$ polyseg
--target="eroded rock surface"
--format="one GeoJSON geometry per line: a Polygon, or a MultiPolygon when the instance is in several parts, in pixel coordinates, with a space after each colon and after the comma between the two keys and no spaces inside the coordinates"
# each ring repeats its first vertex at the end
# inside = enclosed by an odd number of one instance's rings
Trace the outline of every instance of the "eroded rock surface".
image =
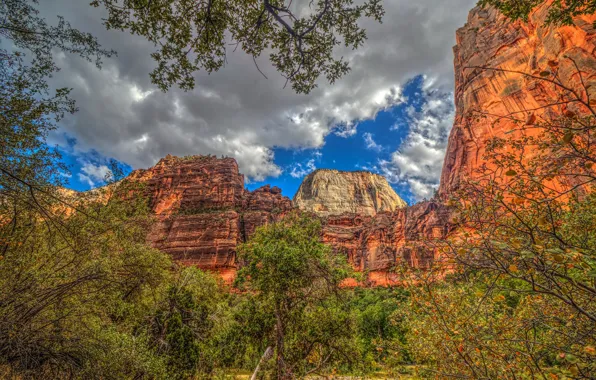
{"type": "MultiPolygon", "coordinates": [[[[561,89],[543,80],[532,78],[524,74],[541,77],[541,73],[556,71],[561,81],[571,88],[582,89],[581,80],[574,63],[580,68],[583,79],[592,94],[596,93],[596,68],[594,64],[596,45],[596,32],[593,27],[596,16],[580,17],[576,19],[577,26],[554,27],[545,25],[550,0],[532,11],[528,23],[509,21],[493,8],[484,9],[477,7],[470,12],[466,25],[457,31],[457,44],[454,48],[456,118],[449,140],[441,178],[440,194],[445,197],[457,190],[464,179],[474,178],[477,169],[486,162],[483,158],[487,142],[494,136],[506,138],[517,135],[515,123],[505,117],[495,124],[495,117],[511,115],[520,118],[534,116],[540,119],[547,110],[541,107],[558,102],[561,89]],[[488,116],[479,120],[468,116],[472,113],[482,113],[488,116]]],[[[565,105],[550,109],[562,114],[565,105]]]]}
{"type": "Polygon", "coordinates": [[[437,239],[444,239],[452,228],[449,209],[440,203],[429,201],[395,211],[379,213],[374,216],[366,216],[344,213],[323,218],[323,240],[345,254],[356,269],[369,273],[368,282],[372,285],[384,285],[393,283],[398,280],[392,269],[403,263],[415,268],[424,269],[429,267],[435,259],[438,252],[427,242],[437,239]]]}
{"type": "Polygon", "coordinates": [[[407,206],[406,202],[399,197],[383,176],[363,171],[350,172],[325,169],[319,169],[306,176],[293,200],[296,207],[302,210],[312,212],[320,216],[337,215],[344,213],[354,213],[360,215],[375,215],[380,212],[393,211],[407,206]]]}
{"type": "Polygon", "coordinates": [[[158,218],[148,237],[153,246],[172,255],[174,259],[189,265],[196,265],[203,269],[216,270],[230,276],[236,266],[235,261],[236,248],[239,243],[246,241],[257,227],[276,220],[292,208],[291,200],[281,194],[281,189],[267,185],[251,192],[244,189],[244,176],[239,173],[236,161],[231,158],[219,159],[213,156],[194,156],[182,158],[168,155],[152,168],[133,172],[128,178],[146,183],[152,209],[158,218]]]}

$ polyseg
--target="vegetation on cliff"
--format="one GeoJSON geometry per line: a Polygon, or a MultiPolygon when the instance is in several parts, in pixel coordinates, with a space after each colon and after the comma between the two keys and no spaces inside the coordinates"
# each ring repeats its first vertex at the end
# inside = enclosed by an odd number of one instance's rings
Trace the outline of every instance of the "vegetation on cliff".
{"type": "Polygon", "coordinates": [[[474,378],[591,378],[596,371],[596,281],[596,191],[594,186],[596,155],[594,92],[583,80],[584,67],[576,65],[576,84],[563,81],[558,73],[559,62],[551,62],[550,70],[537,77],[528,74],[531,80],[548,83],[556,88],[560,96],[534,112],[544,112],[539,119],[534,115],[489,115],[475,111],[470,118],[491,118],[495,124],[506,118],[520,134],[494,138],[489,142],[479,175],[465,183],[449,202],[456,211],[460,228],[452,239],[438,243],[445,258],[445,265],[452,268],[446,280],[435,270],[416,277],[411,306],[402,313],[408,322],[408,337],[415,360],[429,364],[429,372],[442,376],[462,376],[474,378]]]}

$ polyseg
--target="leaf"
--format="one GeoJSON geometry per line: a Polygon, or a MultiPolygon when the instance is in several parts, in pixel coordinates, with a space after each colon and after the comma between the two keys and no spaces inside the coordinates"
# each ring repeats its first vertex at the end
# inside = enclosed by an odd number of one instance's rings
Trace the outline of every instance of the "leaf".
{"type": "Polygon", "coordinates": [[[592,106],[596,106],[596,99],[592,99],[589,101],[589,105],[592,106]]]}
{"type": "Polygon", "coordinates": [[[551,75],[551,72],[549,71],[545,71],[547,70],[540,72],[539,76],[540,75],[542,77],[547,77],[551,75]]]}
{"type": "Polygon", "coordinates": [[[557,62],[553,60],[550,60],[547,62],[548,66],[549,66],[554,68],[558,66],[558,62],[557,62]]]}
{"type": "Polygon", "coordinates": [[[574,136],[573,133],[569,131],[564,135],[563,139],[562,139],[564,143],[570,143],[572,140],[574,136]]]}
{"type": "Polygon", "coordinates": [[[554,253],[553,258],[556,262],[560,263],[564,261],[564,256],[560,254],[555,254],[554,253]]]}
{"type": "Polygon", "coordinates": [[[519,270],[517,266],[513,264],[509,266],[509,271],[515,273],[519,272],[519,270]]]}
{"type": "Polygon", "coordinates": [[[574,112],[569,110],[567,110],[564,112],[564,116],[568,118],[574,118],[576,116],[574,112]]]}
{"type": "Polygon", "coordinates": [[[585,168],[587,169],[591,169],[593,167],[593,163],[589,162],[585,164],[585,168]]]}
{"type": "Polygon", "coordinates": [[[596,356],[596,348],[593,347],[595,346],[587,346],[583,349],[586,354],[594,356],[595,354],[596,356]]]}
{"type": "Polygon", "coordinates": [[[507,176],[516,176],[517,174],[516,170],[510,169],[504,174],[507,176]]]}
{"type": "Polygon", "coordinates": [[[534,114],[530,114],[526,122],[526,125],[532,125],[534,124],[536,120],[536,116],[534,114]]]}

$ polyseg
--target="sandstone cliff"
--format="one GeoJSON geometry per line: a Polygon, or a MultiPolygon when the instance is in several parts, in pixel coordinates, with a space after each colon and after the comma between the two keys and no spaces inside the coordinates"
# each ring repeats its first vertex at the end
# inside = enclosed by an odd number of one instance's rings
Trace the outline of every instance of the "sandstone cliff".
{"type": "MultiPolygon", "coordinates": [[[[568,56],[577,62],[590,92],[596,91],[596,68],[593,63],[596,50],[596,33],[592,27],[593,17],[578,20],[578,27],[545,27],[544,22],[548,3],[532,12],[529,24],[509,22],[495,10],[476,8],[471,11],[467,24],[457,32],[457,44],[455,48],[456,118],[450,137],[441,178],[440,193],[442,199],[456,191],[467,178],[473,178],[476,169],[485,163],[482,156],[491,137],[515,134],[515,125],[505,119],[494,126],[492,120],[469,118],[469,111],[478,111],[499,116],[516,113],[541,117],[543,105],[557,100],[556,90],[542,82],[529,78],[521,73],[539,73],[554,62],[563,81],[578,85],[579,76],[568,56]]],[[[232,277],[236,266],[235,257],[237,244],[249,238],[257,226],[277,220],[295,206],[278,188],[264,187],[251,192],[244,189],[244,180],[234,159],[197,156],[182,158],[168,156],[152,168],[134,172],[130,177],[146,183],[158,221],[149,237],[153,245],[185,263],[222,272],[228,279],[232,277]]],[[[409,207],[396,195],[383,177],[367,173],[346,173],[329,170],[318,170],[307,177],[293,200],[298,208],[318,214],[323,222],[322,239],[347,256],[354,267],[368,273],[369,284],[388,284],[397,281],[389,269],[402,262],[418,268],[425,268],[437,258],[437,252],[424,243],[430,238],[443,240],[453,228],[450,210],[438,201],[422,203],[409,207]]]]}
{"type": "Polygon", "coordinates": [[[291,199],[281,195],[281,188],[265,186],[251,192],[244,189],[244,177],[238,171],[238,166],[235,160],[231,158],[219,159],[213,156],[194,156],[182,158],[171,156],[167,156],[150,169],[134,171],[128,178],[146,183],[151,203],[151,207],[158,218],[148,238],[153,246],[172,255],[174,259],[189,265],[196,265],[200,268],[219,271],[226,277],[233,276],[235,265],[236,246],[250,237],[256,227],[276,220],[292,208],[291,199]]]}
{"type": "Polygon", "coordinates": [[[375,215],[379,212],[393,211],[407,206],[406,202],[401,199],[391,187],[385,178],[377,174],[363,171],[349,172],[325,169],[318,169],[305,177],[293,200],[296,207],[302,210],[313,212],[319,216],[336,215],[344,213],[354,213],[360,215],[375,215]]]}
{"type": "MultiPolygon", "coordinates": [[[[562,82],[573,88],[581,89],[581,80],[573,61],[577,63],[587,87],[593,96],[596,92],[596,69],[594,62],[596,47],[596,32],[593,27],[596,16],[576,18],[576,26],[553,27],[545,25],[550,0],[532,11],[528,23],[509,21],[495,9],[475,7],[470,13],[466,25],[456,32],[457,44],[454,48],[456,118],[450,136],[442,173],[439,193],[444,197],[456,191],[464,179],[474,177],[478,168],[485,163],[483,159],[487,142],[494,136],[500,137],[517,136],[516,125],[507,117],[494,124],[496,117],[511,115],[523,120],[532,116],[539,118],[548,110],[542,107],[557,102],[561,93],[560,89],[545,81],[524,75],[529,74],[539,77],[541,72],[554,70],[550,65],[556,65],[558,75],[562,82]],[[490,117],[479,119],[470,116],[475,113],[482,113],[490,117]]],[[[560,114],[565,110],[563,105],[557,108],[549,108],[560,114]]]]}

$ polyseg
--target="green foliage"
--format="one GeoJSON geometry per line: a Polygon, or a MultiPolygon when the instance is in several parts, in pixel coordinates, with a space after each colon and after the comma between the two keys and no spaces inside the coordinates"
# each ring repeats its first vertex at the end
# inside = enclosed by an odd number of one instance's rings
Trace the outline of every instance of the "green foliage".
{"type": "Polygon", "coordinates": [[[175,280],[168,287],[163,298],[159,304],[151,325],[152,346],[156,349],[158,356],[166,358],[168,371],[173,378],[187,378],[199,373],[209,373],[213,370],[214,358],[210,357],[210,345],[219,323],[218,307],[223,300],[223,293],[215,278],[195,268],[186,268],[178,273],[175,280]]]}
{"type": "Polygon", "coordinates": [[[168,278],[171,263],[163,253],[147,247],[145,242],[148,223],[146,202],[122,199],[130,189],[123,185],[116,190],[106,188],[79,202],[73,197],[68,207],[46,194],[32,191],[31,197],[38,203],[28,208],[14,206],[11,198],[5,198],[0,206],[4,220],[0,224],[0,352],[0,361],[10,366],[14,372],[35,377],[52,373],[52,377],[93,375],[107,378],[132,377],[136,374],[159,370],[158,359],[152,356],[144,343],[146,337],[142,334],[133,339],[131,327],[147,313],[146,298],[157,295],[160,284],[168,278]],[[117,358],[112,355],[117,352],[122,354],[117,358]]]}
{"type": "Polygon", "coordinates": [[[336,254],[327,246],[320,242],[320,221],[293,213],[281,221],[258,229],[250,241],[240,248],[239,258],[243,266],[238,274],[237,285],[254,295],[254,300],[266,314],[260,325],[268,346],[274,348],[276,357],[274,373],[279,378],[298,376],[329,370],[334,363],[349,363],[356,359],[352,341],[353,321],[340,289],[341,282],[354,274],[343,255],[336,254]]]}
{"type": "MultiPolygon", "coordinates": [[[[547,19],[547,23],[558,25],[574,25],[573,17],[587,15],[593,15],[596,11],[596,0],[569,0],[569,1],[555,0],[549,7],[547,19]]],[[[490,5],[496,8],[509,18],[513,20],[521,19],[527,23],[530,12],[537,6],[544,3],[546,0],[480,0],[478,4],[482,6],[490,5]]]]}
{"type": "Polygon", "coordinates": [[[406,305],[409,298],[409,292],[401,288],[356,288],[350,298],[350,309],[355,317],[357,329],[355,335],[366,366],[368,370],[392,368],[411,363],[410,355],[405,337],[406,332],[401,319],[397,312],[406,305]]]}
{"type": "Polygon", "coordinates": [[[415,278],[411,306],[402,311],[408,328],[408,342],[416,361],[426,364],[434,374],[480,378],[589,378],[595,371],[596,340],[594,330],[596,319],[596,189],[594,120],[596,115],[589,85],[584,85],[580,66],[570,59],[577,72],[577,80],[562,81],[556,67],[565,63],[553,63],[547,79],[531,76],[535,80],[544,80],[559,90],[558,99],[540,108],[540,122],[535,114],[483,115],[479,117],[495,117],[495,124],[506,118],[512,131],[503,138],[493,138],[487,145],[484,158],[486,164],[479,168],[474,179],[467,180],[450,203],[457,211],[460,228],[452,239],[445,242],[442,253],[453,271],[446,279],[441,270],[415,278]]]}
{"type": "Polygon", "coordinates": [[[59,154],[45,145],[45,138],[50,131],[56,128],[56,122],[66,114],[77,111],[74,102],[69,96],[70,89],[60,88],[51,93],[46,79],[59,69],[54,63],[52,49],[77,55],[100,66],[102,57],[111,56],[114,52],[102,49],[94,37],[73,28],[60,17],[56,26],[49,25],[43,18],[39,17],[36,7],[37,1],[15,0],[7,0],[0,3],[0,40],[6,48],[0,49],[0,167],[3,171],[0,175],[0,187],[16,190],[23,185],[5,172],[7,172],[23,180],[39,184],[60,182],[60,175],[65,169],[57,160],[59,154]]]}
{"type": "Polygon", "coordinates": [[[369,0],[356,5],[352,0],[321,0],[310,2],[308,11],[299,15],[291,1],[279,0],[248,1],[244,0],[123,0],[94,0],[91,5],[107,9],[108,16],[104,23],[108,29],[126,30],[146,38],[160,48],[151,55],[158,65],[151,75],[152,81],[164,91],[175,84],[186,90],[194,88],[194,73],[198,70],[204,70],[210,73],[219,70],[225,63],[227,45],[235,45],[254,58],[266,53],[274,67],[281,73],[298,93],[307,93],[316,87],[316,81],[322,74],[331,84],[349,71],[348,63],[342,58],[336,58],[333,54],[335,47],[342,44],[353,49],[360,47],[366,38],[366,33],[357,23],[363,17],[371,17],[380,22],[383,12],[380,0],[369,0]]]}

